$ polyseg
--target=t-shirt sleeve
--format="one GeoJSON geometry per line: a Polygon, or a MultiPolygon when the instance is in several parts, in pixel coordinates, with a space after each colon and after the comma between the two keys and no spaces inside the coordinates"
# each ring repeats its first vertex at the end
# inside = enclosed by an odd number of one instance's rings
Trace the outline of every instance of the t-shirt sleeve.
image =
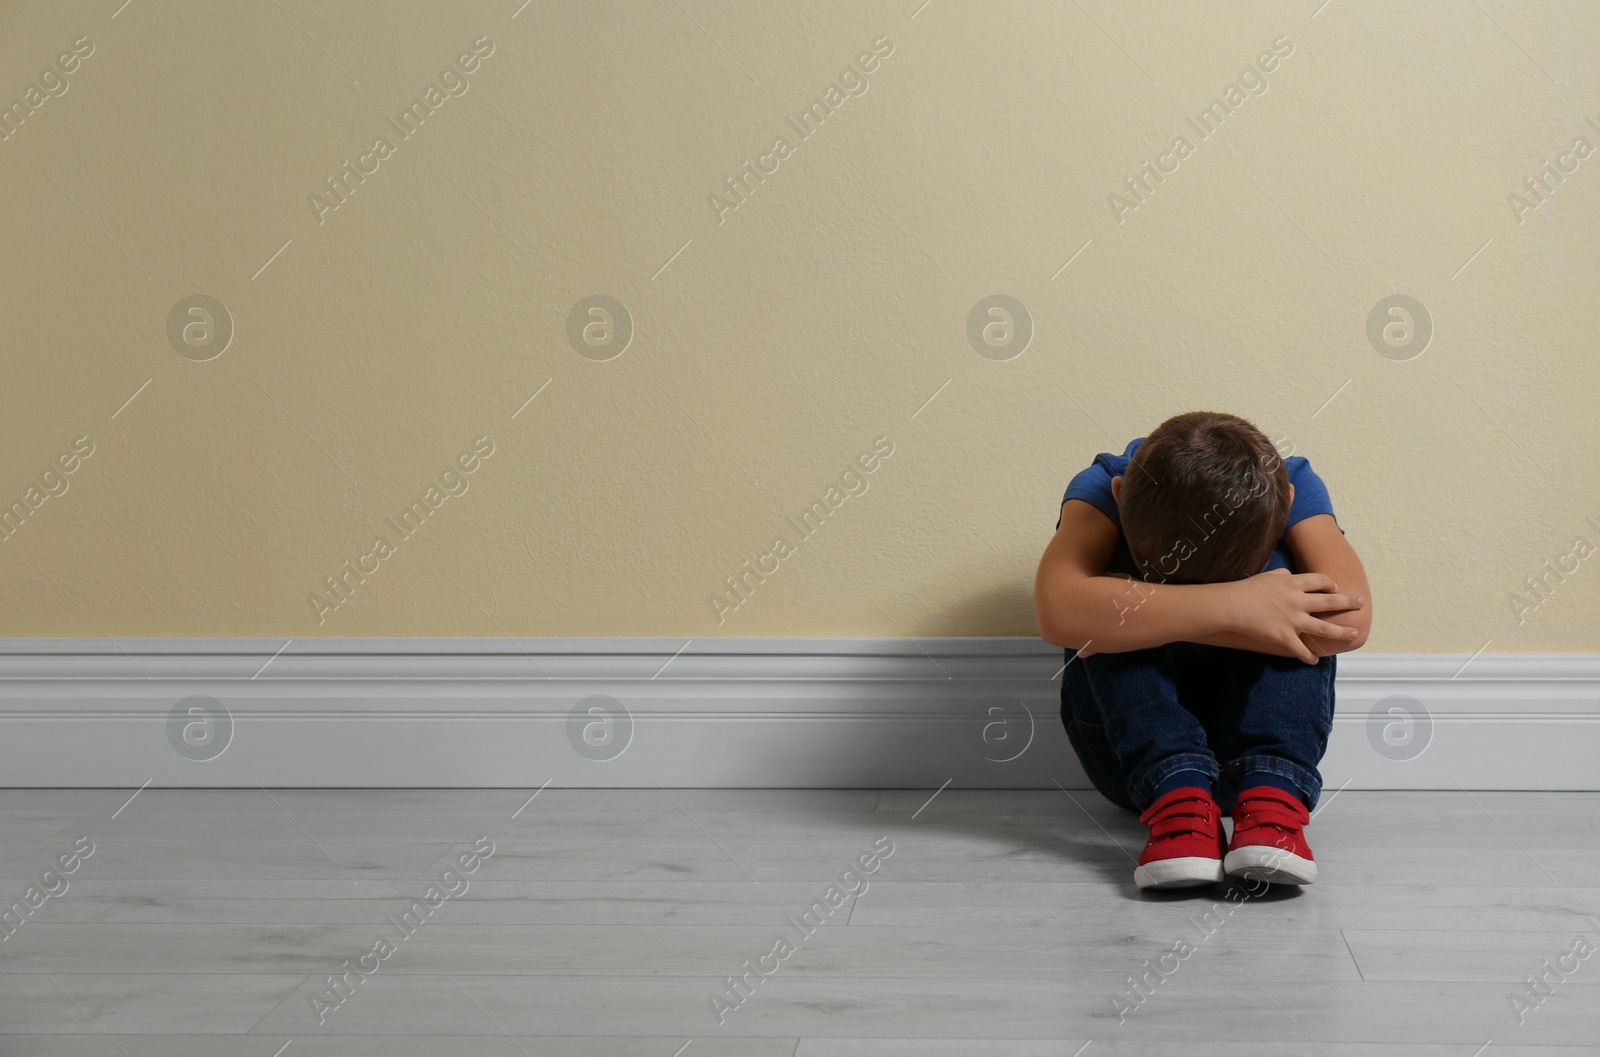
{"type": "MultiPolygon", "coordinates": [[[[1137,438],[1129,444],[1121,455],[1100,453],[1089,466],[1077,473],[1070,481],[1062,500],[1063,504],[1070,499],[1081,499],[1096,507],[1120,530],[1120,516],[1111,488],[1112,478],[1123,472],[1129,460],[1144,438],[1137,438]]],[[[1059,516],[1056,528],[1060,528],[1059,516]]]]}
{"type": "Polygon", "coordinates": [[[1118,514],[1111,488],[1112,473],[1098,461],[1073,476],[1063,496],[1063,503],[1070,499],[1081,499],[1092,504],[1114,522],[1118,522],[1118,514]]]}
{"type": "Polygon", "coordinates": [[[1337,523],[1327,486],[1311,467],[1309,461],[1305,457],[1292,456],[1285,460],[1285,466],[1291,483],[1294,487],[1294,496],[1285,527],[1285,531],[1301,520],[1319,514],[1334,515],[1337,523]]]}

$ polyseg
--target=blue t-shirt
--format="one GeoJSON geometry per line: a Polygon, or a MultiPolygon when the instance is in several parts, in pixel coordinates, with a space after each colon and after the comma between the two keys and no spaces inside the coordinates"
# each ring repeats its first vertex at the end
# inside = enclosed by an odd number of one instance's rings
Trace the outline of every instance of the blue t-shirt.
{"type": "MultiPolygon", "coordinates": [[[[1077,498],[1091,503],[1112,521],[1119,533],[1119,548],[1122,544],[1120,514],[1111,489],[1112,477],[1125,475],[1130,459],[1145,439],[1141,437],[1130,442],[1122,454],[1100,453],[1089,466],[1074,476],[1067,487],[1062,501],[1077,498]]],[[[1307,459],[1300,456],[1289,456],[1283,460],[1294,494],[1284,532],[1299,521],[1317,514],[1334,514],[1328,490],[1319,476],[1312,470],[1307,459]]]]}

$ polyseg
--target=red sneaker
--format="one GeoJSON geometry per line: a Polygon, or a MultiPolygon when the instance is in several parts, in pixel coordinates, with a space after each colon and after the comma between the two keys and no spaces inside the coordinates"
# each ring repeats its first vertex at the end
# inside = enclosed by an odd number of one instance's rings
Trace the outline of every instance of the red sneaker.
{"type": "Polygon", "coordinates": [[[1258,786],[1239,791],[1233,808],[1234,830],[1224,861],[1226,874],[1277,883],[1303,885],[1315,882],[1318,870],[1301,828],[1310,821],[1307,809],[1296,795],[1274,787],[1258,786]]]}
{"type": "Polygon", "coordinates": [[[1174,789],[1161,796],[1140,815],[1140,821],[1149,827],[1149,839],[1134,872],[1135,884],[1141,889],[1186,887],[1224,881],[1223,857],[1226,847],[1220,808],[1207,789],[1192,786],[1174,789]]]}

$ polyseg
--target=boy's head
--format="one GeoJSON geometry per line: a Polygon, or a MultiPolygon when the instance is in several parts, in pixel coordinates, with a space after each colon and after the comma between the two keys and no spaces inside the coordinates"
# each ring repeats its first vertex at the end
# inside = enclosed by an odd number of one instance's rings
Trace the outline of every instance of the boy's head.
{"type": "Polygon", "coordinates": [[[1191,412],[1172,417],[1151,432],[1131,458],[1125,474],[1111,481],[1125,540],[1136,563],[1150,581],[1180,583],[1209,583],[1242,579],[1262,571],[1284,531],[1293,494],[1284,463],[1269,439],[1249,422],[1235,415],[1210,412],[1191,412]]]}

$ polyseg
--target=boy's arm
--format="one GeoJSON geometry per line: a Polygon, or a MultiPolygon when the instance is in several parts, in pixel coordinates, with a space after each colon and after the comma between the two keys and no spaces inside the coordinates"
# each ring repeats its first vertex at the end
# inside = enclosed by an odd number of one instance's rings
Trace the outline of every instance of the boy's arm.
{"type": "Polygon", "coordinates": [[[1322,618],[1343,628],[1354,628],[1358,634],[1352,639],[1328,639],[1318,636],[1307,636],[1319,652],[1332,653],[1358,649],[1366,643],[1371,626],[1372,608],[1370,588],[1364,568],[1352,545],[1338,527],[1332,514],[1318,514],[1301,520],[1288,530],[1286,542],[1298,570],[1323,573],[1336,582],[1339,593],[1363,599],[1361,607],[1323,613],[1322,618]]]}
{"type": "MultiPolygon", "coordinates": [[[[1307,573],[1266,587],[1246,581],[1210,584],[1157,584],[1107,574],[1119,533],[1106,515],[1083,500],[1073,499],[1063,503],[1060,526],[1043,555],[1036,578],[1035,611],[1040,634],[1046,641],[1087,654],[1123,652],[1179,641],[1199,641],[1257,626],[1278,637],[1271,644],[1311,664],[1317,657],[1292,631],[1297,627],[1337,636],[1341,628],[1312,616],[1306,607],[1307,592],[1327,590],[1328,577],[1307,573]]],[[[1340,605],[1353,604],[1340,596],[1340,605]]]]}
{"type": "Polygon", "coordinates": [[[1123,652],[1228,630],[1221,601],[1222,585],[1155,585],[1106,574],[1118,540],[1118,529],[1103,513],[1087,501],[1072,499],[1063,502],[1060,525],[1045,551],[1037,573],[1034,598],[1036,619],[1042,638],[1054,644],[1091,653],[1123,652]]]}
{"type": "MultiPolygon", "coordinates": [[[[1338,626],[1357,630],[1355,639],[1302,633],[1299,638],[1319,657],[1360,649],[1366,643],[1370,629],[1372,608],[1369,584],[1359,557],[1331,515],[1320,514],[1298,521],[1287,533],[1286,542],[1297,571],[1326,574],[1336,585],[1339,593],[1363,599],[1361,607],[1318,613],[1320,618],[1338,626]]],[[[1285,656],[1295,655],[1288,648],[1231,631],[1188,640],[1208,644],[1285,656]]]]}

